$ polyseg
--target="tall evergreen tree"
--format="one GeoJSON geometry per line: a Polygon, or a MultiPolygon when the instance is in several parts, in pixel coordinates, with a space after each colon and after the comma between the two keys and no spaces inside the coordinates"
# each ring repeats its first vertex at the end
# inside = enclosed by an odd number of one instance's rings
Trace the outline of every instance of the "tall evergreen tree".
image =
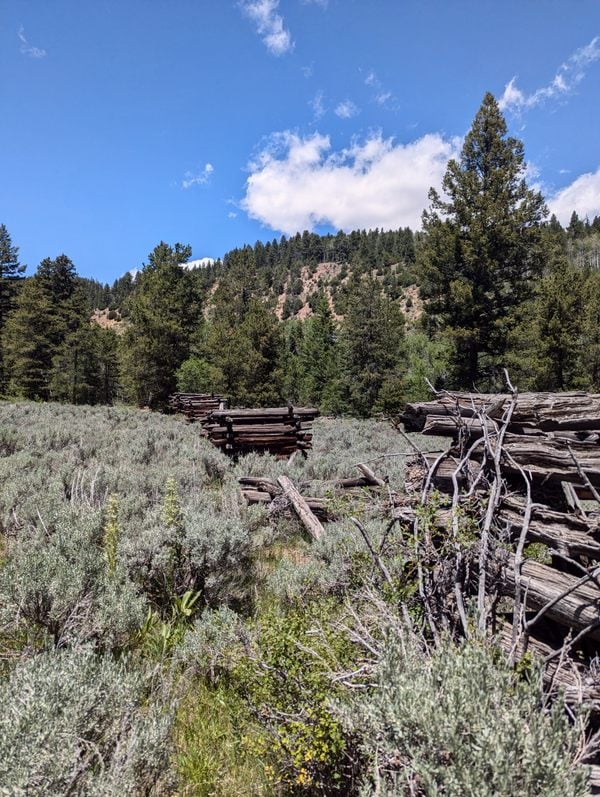
{"type": "Polygon", "coordinates": [[[26,281],[17,296],[14,307],[6,322],[3,343],[8,390],[12,394],[28,398],[49,399],[51,374],[53,359],[67,336],[76,331],[82,323],[88,323],[89,308],[84,293],[78,285],[74,264],[65,254],[54,259],[46,258],[40,264],[34,276],[26,281]]]}
{"type": "Polygon", "coordinates": [[[25,266],[20,264],[18,254],[18,247],[12,245],[12,240],[5,225],[1,223],[0,228],[0,392],[3,392],[6,386],[6,378],[2,356],[2,336],[7,317],[14,304],[18,284],[23,277],[25,266]]]}
{"type": "Polygon", "coordinates": [[[404,337],[404,317],[399,307],[383,294],[379,281],[370,276],[355,280],[351,286],[346,315],[342,324],[340,345],[343,374],[340,381],[342,392],[340,407],[354,415],[365,417],[379,410],[396,411],[401,403],[401,381],[403,366],[402,348],[404,337]]]}
{"type": "Polygon", "coordinates": [[[583,309],[581,320],[581,329],[582,339],[579,360],[579,370],[582,387],[596,391],[600,390],[600,271],[593,271],[588,277],[584,286],[583,309]]]}
{"type": "Polygon", "coordinates": [[[136,280],[137,288],[130,300],[131,310],[131,324],[122,342],[122,381],[127,397],[138,404],[159,407],[165,404],[169,395],[176,390],[176,372],[189,355],[192,336],[200,315],[200,300],[193,275],[180,266],[191,257],[191,247],[178,244],[172,247],[162,241],[150,254],[148,263],[136,280]]]}
{"type": "Polygon", "coordinates": [[[114,331],[86,322],[67,335],[53,357],[49,388],[51,399],[76,404],[112,404],[116,396],[118,381],[117,337],[114,331]]]}
{"type": "Polygon", "coordinates": [[[493,94],[487,93],[465,140],[459,160],[450,160],[443,181],[444,198],[432,189],[430,193],[431,207],[423,214],[423,226],[426,236],[420,251],[424,295],[427,299],[427,315],[430,328],[445,330],[451,338],[454,350],[453,363],[455,385],[469,388],[485,379],[489,382],[505,351],[513,312],[530,295],[533,278],[542,273],[544,258],[540,227],[547,211],[541,194],[528,188],[525,179],[525,162],[522,142],[508,136],[506,123],[493,94]]]}
{"type": "Polygon", "coordinates": [[[336,377],[335,371],[336,365],[335,348],[336,332],[333,318],[326,295],[321,294],[317,302],[314,315],[307,319],[304,323],[304,334],[300,354],[300,362],[303,376],[302,380],[301,397],[302,402],[320,407],[327,387],[336,377]]]}

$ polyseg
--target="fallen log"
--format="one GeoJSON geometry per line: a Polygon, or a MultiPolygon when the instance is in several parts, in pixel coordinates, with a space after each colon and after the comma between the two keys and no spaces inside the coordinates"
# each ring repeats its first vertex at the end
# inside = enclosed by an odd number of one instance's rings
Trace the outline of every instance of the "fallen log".
{"type": "Polygon", "coordinates": [[[299,518],[307,530],[314,540],[319,541],[322,537],[324,533],[324,528],[320,522],[313,513],[305,500],[301,495],[291,480],[285,476],[279,476],[277,481],[283,492],[290,501],[299,518]]]}
{"type": "MultiPolygon", "coordinates": [[[[546,607],[543,616],[567,628],[572,628],[578,631],[589,629],[587,636],[600,641],[600,588],[590,580],[583,584],[577,577],[561,572],[532,560],[526,560],[523,564],[521,574],[521,582],[527,609],[539,612],[546,607]]],[[[514,596],[515,586],[514,556],[510,555],[501,570],[499,589],[502,595],[514,596]]]]}
{"type": "MultiPolygon", "coordinates": [[[[528,529],[527,540],[542,543],[556,550],[563,555],[573,558],[584,556],[594,560],[600,560],[600,528],[595,520],[589,521],[571,514],[560,512],[545,506],[535,505],[532,509],[532,514],[528,529]]],[[[522,528],[526,505],[524,500],[509,495],[501,504],[498,518],[500,523],[508,528],[512,539],[517,539],[522,528]]]]}
{"type": "MultiPolygon", "coordinates": [[[[543,679],[546,686],[563,690],[564,698],[567,703],[572,706],[584,706],[596,716],[600,716],[600,683],[581,666],[570,659],[563,661],[559,655],[549,659],[542,671],[543,679]]],[[[496,637],[499,645],[508,654],[514,656],[514,660],[519,660],[528,652],[540,663],[552,655],[555,651],[550,645],[532,635],[522,635],[517,641],[515,650],[513,650],[512,631],[512,625],[506,621],[499,625],[496,637]]]]}
{"type": "Polygon", "coordinates": [[[241,485],[243,490],[247,488],[254,489],[268,493],[272,497],[282,492],[281,489],[274,481],[261,477],[240,477],[237,482],[241,485]]]}
{"type": "Polygon", "coordinates": [[[361,472],[370,485],[381,487],[385,487],[386,485],[385,481],[376,476],[374,472],[366,465],[362,463],[355,465],[361,472]]]}
{"type": "Polygon", "coordinates": [[[269,492],[253,489],[246,488],[241,491],[243,496],[249,504],[263,503],[267,504],[271,502],[273,497],[269,492]]]}
{"type": "Polygon", "coordinates": [[[590,787],[590,794],[593,796],[600,794],[600,765],[593,765],[589,767],[590,771],[590,779],[589,783],[590,787]]]}
{"type": "MultiPolygon", "coordinates": [[[[509,430],[515,427],[530,427],[545,431],[568,430],[576,431],[581,430],[591,431],[600,429],[600,394],[592,394],[578,391],[561,393],[525,393],[518,395],[509,430]]],[[[461,416],[465,418],[475,417],[482,411],[491,419],[500,420],[513,397],[508,394],[485,394],[455,393],[440,395],[431,402],[415,402],[407,404],[401,419],[407,431],[421,432],[429,416],[461,416]]]]}

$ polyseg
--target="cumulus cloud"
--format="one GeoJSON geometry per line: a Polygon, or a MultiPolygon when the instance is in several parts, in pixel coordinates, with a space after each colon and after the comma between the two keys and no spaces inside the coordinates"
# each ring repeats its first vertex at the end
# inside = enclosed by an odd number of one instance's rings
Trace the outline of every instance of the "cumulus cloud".
{"type": "Polygon", "coordinates": [[[47,55],[46,50],[30,45],[25,36],[24,27],[21,25],[17,33],[19,39],[21,43],[20,47],[20,51],[22,54],[35,59],[39,59],[43,58],[47,55]]]}
{"type": "Polygon", "coordinates": [[[402,226],[420,227],[421,212],[428,204],[427,194],[431,186],[440,187],[448,159],[458,154],[459,140],[446,140],[440,134],[430,134],[408,144],[399,144],[376,133],[338,152],[332,152],[330,138],[318,133],[305,137],[286,131],[272,136],[268,145],[251,164],[242,206],[249,216],[271,228],[289,235],[324,223],[337,229],[376,228],[393,229],[402,226]]]}
{"type": "Polygon", "coordinates": [[[195,174],[189,171],[185,173],[182,183],[182,188],[187,189],[195,185],[204,185],[208,183],[213,172],[214,172],[214,166],[210,163],[206,163],[200,173],[195,174]]]}
{"type": "Polygon", "coordinates": [[[574,91],[577,86],[584,78],[588,67],[600,58],[600,37],[596,36],[586,45],[577,50],[560,66],[551,82],[530,94],[524,93],[516,84],[516,77],[513,77],[505,87],[503,94],[499,101],[499,105],[502,110],[509,110],[518,113],[530,109],[547,101],[564,98],[574,91]]]}
{"type": "Polygon", "coordinates": [[[344,119],[348,119],[352,118],[358,114],[360,110],[352,100],[346,99],[338,104],[335,109],[335,114],[340,118],[344,119]]]}
{"type": "Polygon", "coordinates": [[[596,171],[581,175],[568,185],[554,194],[548,201],[550,212],[555,214],[562,224],[568,224],[573,210],[583,219],[587,216],[590,220],[600,214],[600,167],[596,171]]]}
{"type": "Polygon", "coordinates": [[[239,4],[243,11],[255,24],[257,32],[270,53],[277,56],[283,55],[293,49],[293,43],[290,32],[284,26],[283,18],[277,11],[279,4],[279,0],[239,0],[239,4]]]}

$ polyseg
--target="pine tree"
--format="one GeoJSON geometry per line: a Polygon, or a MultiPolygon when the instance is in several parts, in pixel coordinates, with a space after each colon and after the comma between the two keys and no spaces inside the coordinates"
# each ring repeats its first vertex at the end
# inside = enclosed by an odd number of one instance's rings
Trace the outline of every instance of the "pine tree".
{"type": "Polygon", "coordinates": [[[336,331],[332,315],[326,295],[321,294],[317,301],[314,315],[307,319],[304,323],[304,332],[299,358],[303,376],[301,386],[301,399],[302,403],[319,407],[328,384],[335,379],[335,371],[336,360],[335,351],[336,331]]]}
{"type": "Polygon", "coordinates": [[[5,389],[6,378],[2,358],[2,334],[8,315],[14,304],[18,284],[21,280],[26,266],[19,264],[18,247],[12,245],[12,240],[5,225],[1,223],[0,228],[0,393],[5,389]]]}
{"type": "Polygon", "coordinates": [[[8,317],[3,334],[3,351],[7,382],[7,392],[11,395],[33,399],[47,399],[49,395],[49,381],[55,347],[48,332],[54,321],[51,301],[38,281],[34,277],[26,280],[18,295],[15,307],[8,317]]]}
{"type": "Polygon", "coordinates": [[[50,397],[54,400],[78,404],[112,404],[116,396],[118,381],[117,337],[115,332],[86,322],[65,337],[52,360],[52,368],[50,380],[50,397]]]}
{"type": "Polygon", "coordinates": [[[351,286],[346,315],[342,324],[340,341],[343,372],[340,386],[342,390],[341,407],[345,401],[346,410],[359,417],[366,417],[379,410],[390,411],[398,409],[401,402],[402,352],[404,337],[404,317],[399,307],[383,294],[379,281],[371,277],[357,278],[351,286]]]}
{"type": "Polygon", "coordinates": [[[177,244],[173,248],[162,241],[149,256],[149,262],[138,276],[136,290],[131,299],[131,325],[122,341],[122,381],[127,397],[138,404],[156,407],[164,406],[170,393],[176,390],[176,372],[189,355],[192,336],[200,317],[200,301],[193,274],[180,267],[191,255],[191,247],[177,244]]]}
{"type": "Polygon", "coordinates": [[[589,275],[584,287],[583,306],[581,325],[582,340],[579,359],[579,372],[582,387],[596,391],[600,390],[600,271],[594,271],[589,275]]]}
{"type": "Polygon", "coordinates": [[[544,258],[541,236],[541,224],[547,211],[541,194],[529,189],[525,181],[525,164],[522,142],[508,136],[506,123],[493,96],[487,93],[465,140],[459,160],[449,162],[443,182],[444,199],[433,188],[430,192],[431,207],[423,216],[423,227],[426,234],[420,253],[429,328],[448,333],[453,344],[454,385],[469,388],[485,379],[491,382],[505,352],[514,310],[530,296],[533,278],[541,274],[544,258]]]}
{"type": "Polygon", "coordinates": [[[61,255],[55,259],[47,258],[41,262],[35,275],[25,281],[16,298],[13,310],[8,317],[4,331],[3,344],[8,392],[14,395],[35,399],[49,399],[53,361],[65,339],[84,323],[89,323],[89,309],[84,292],[78,285],[74,265],[67,256],[61,255]]]}

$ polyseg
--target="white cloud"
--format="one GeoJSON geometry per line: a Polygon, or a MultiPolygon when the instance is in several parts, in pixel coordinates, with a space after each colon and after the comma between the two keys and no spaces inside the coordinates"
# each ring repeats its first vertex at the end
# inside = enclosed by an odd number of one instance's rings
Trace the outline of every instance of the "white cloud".
{"type": "Polygon", "coordinates": [[[206,257],[178,264],[184,269],[187,270],[193,270],[211,265],[215,262],[214,258],[206,257]]]}
{"type": "Polygon", "coordinates": [[[211,175],[214,171],[214,166],[210,163],[206,163],[201,172],[195,175],[189,171],[185,173],[182,183],[182,188],[187,189],[195,185],[204,185],[208,183],[211,175]]]}
{"type": "Polygon", "coordinates": [[[303,5],[315,5],[319,6],[325,10],[328,6],[329,0],[302,0],[303,5]]]}
{"type": "Polygon", "coordinates": [[[395,100],[393,93],[385,88],[383,84],[375,72],[371,69],[367,74],[364,80],[365,85],[372,89],[373,94],[372,99],[378,104],[383,107],[387,106],[390,100],[395,100]]]}
{"type": "Polygon", "coordinates": [[[568,185],[554,194],[548,201],[550,212],[555,214],[562,224],[568,224],[573,210],[582,218],[587,217],[591,220],[600,213],[600,167],[596,171],[581,175],[568,185]]]}
{"type": "Polygon", "coordinates": [[[233,219],[237,218],[237,213],[233,211],[229,211],[231,212],[228,212],[228,217],[229,219],[233,219]]]}
{"type": "Polygon", "coordinates": [[[448,159],[457,155],[460,141],[450,141],[437,134],[430,134],[408,144],[395,144],[393,139],[385,139],[379,134],[373,134],[361,143],[356,142],[340,152],[331,152],[330,138],[317,133],[305,138],[288,131],[271,136],[270,142],[251,165],[242,206],[249,216],[271,228],[287,234],[314,228],[317,224],[327,224],[337,229],[376,228],[392,229],[402,226],[420,227],[421,213],[428,203],[428,191],[431,186],[440,187],[448,159]]]}
{"type": "Polygon", "coordinates": [[[309,105],[313,111],[315,121],[319,119],[326,113],[326,109],[324,103],[324,94],[322,90],[321,90],[316,93],[314,98],[309,102],[309,105]]]}
{"type": "Polygon", "coordinates": [[[290,32],[284,26],[283,18],[277,12],[280,0],[239,0],[239,5],[247,16],[255,23],[257,32],[261,37],[263,42],[271,54],[278,56],[282,55],[293,49],[293,43],[290,32]]]}
{"type": "Polygon", "coordinates": [[[338,104],[334,111],[336,115],[340,118],[345,119],[349,119],[357,115],[361,111],[352,100],[347,99],[338,104]]]}
{"type": "Polygon", "coordinates": [[[528,95],[516,86],[516,77],[513,77],[505,87],[503,94],[499,101],[499,105],[502,110],[509,110],[517,113],[530,109],[547,101],[563,98],[572,93],[585,76],[587,67],[600,58],[600,37],[596,36],[590,43],[578,49],[560,66],[551,82],[546,86],[540,88],[528,95]]]}
{"type": "Polygon", "coordinates": [[[303,66],[301,68],[302,73],[304,77],[304,78],[308,79],[313,76],[314,72],[314,66],[312,63],[311,65],[303,66]]]}
{"type": "Polygon", "coordinates": [[[385,105],[392,97],[392,93],[388,91],[382,91],[381,93],[377,94],[375,98],[375,102],[380,105],[385,105]]]}
{"type": "Polygon", "coordinates": [[[43,58],[47,55],[46,50],[30,45],[25,36],[24,28],[22,25],[18,31],[17,35],[21,43],[20,48],[20,52],[24,55],[37,59],[43,58]]]}

